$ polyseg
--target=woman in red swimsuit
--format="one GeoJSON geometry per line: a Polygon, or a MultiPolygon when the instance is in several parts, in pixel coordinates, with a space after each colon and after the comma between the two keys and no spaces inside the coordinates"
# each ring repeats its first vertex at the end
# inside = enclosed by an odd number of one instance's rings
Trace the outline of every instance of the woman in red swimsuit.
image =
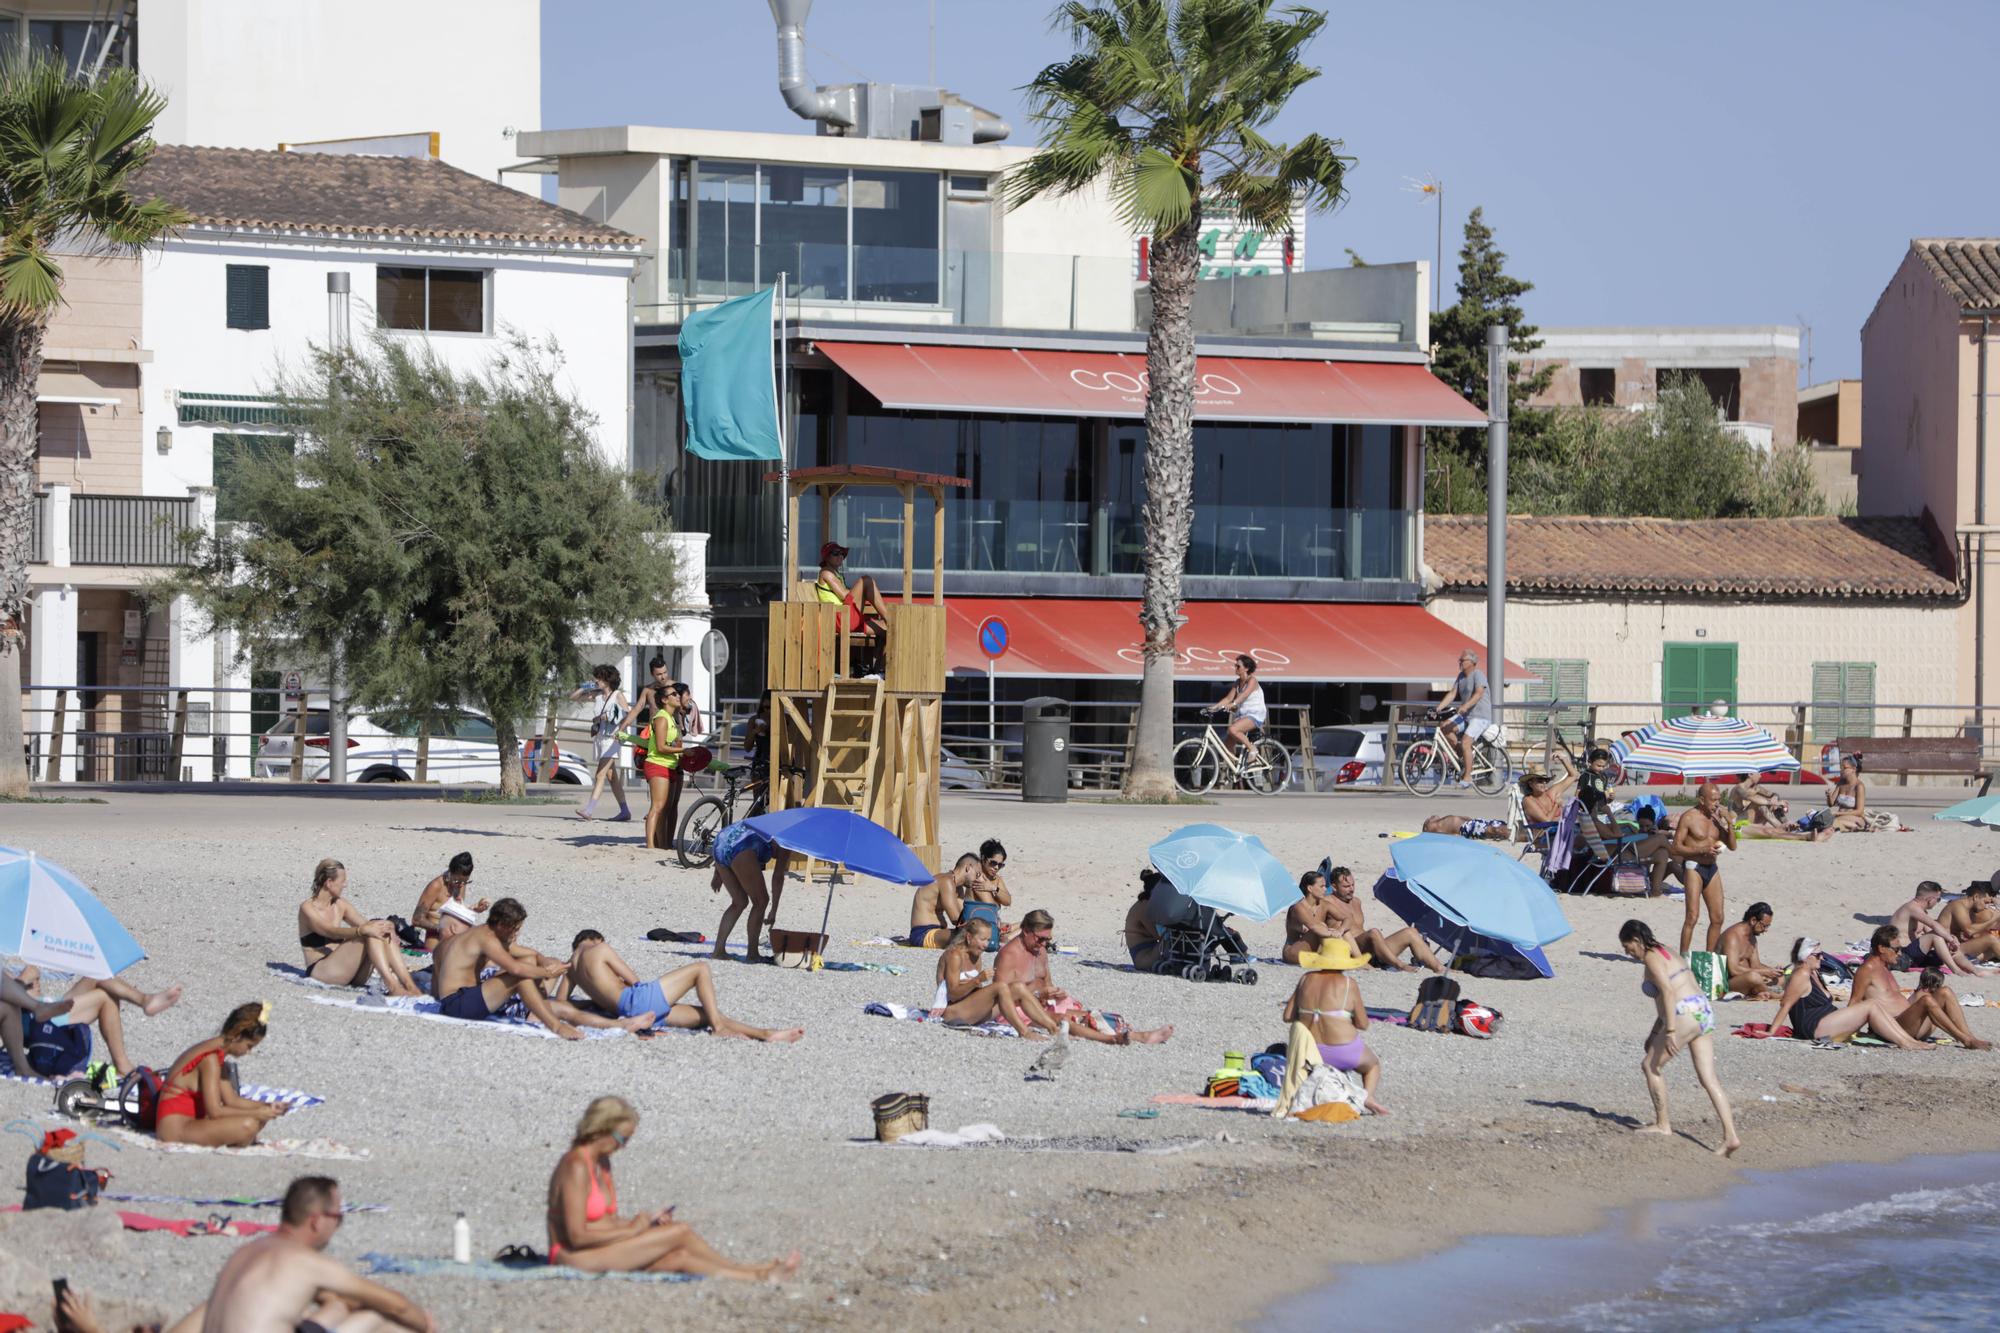
{"type": "Polygon", "coordinates": [[[603,1096],[591,1102],[577,1125],[571,1149],[562,1156],[551,1178],[548,1195],[549,1262],[596,1272],[619,1271],[685,1272],[707,1276],[776,1281],[797,1271],[801,1259],[796,1249],[787,1258],[754,1265],[729,1260],[718,1254],[687,1225],[673,1220],[673,1208],[621,1218],[609,1159],[636,1133],[638,1113],[621,1097],[603,1096]]]}
{"type": "Polygon", "coordinates": [[[183,1052],[174,1062],[164,1081],[158,1104],[156,1132],[161,1141],[212,1147],[242,1147],[253,1143],[265,1125],[286,1112],[284,1107],[241,1098],[221,1072],[224,1058],[239,1059],[257,1047],[267,1033],[268,1005],[250,1003],[238,1007],[227,1016],[220,1035],[203,1041],[183,1052]]]}

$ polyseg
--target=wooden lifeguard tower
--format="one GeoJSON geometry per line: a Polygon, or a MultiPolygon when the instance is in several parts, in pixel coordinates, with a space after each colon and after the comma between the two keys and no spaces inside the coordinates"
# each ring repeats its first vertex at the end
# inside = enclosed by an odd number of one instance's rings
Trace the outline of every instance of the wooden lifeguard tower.
{"type": "Polygon", "coordinates": [[[866,466],[808,468],[765,478],[786,483],[787,527],[783,599],[769,605],[767,684],[772,693],[769,789],[772,811],[799,804],[857,811],[895,833],[934,871],[939,867],[938,804],[942,696],[945,679],[946,612],[943,596],[945,488],[970,485],[961,478],[866,466]],[[798,578],[801,497],[818,494],[821,535],[831,534],[833,501],[841,492],[860,489],[893,491],[901,497],[901,596],[886,600],[887,638],[879,678],[854,675],[870,667],[865,637],[846,632],[847,607],[819,600],[813,580],[798,578]],[[918,493],[929,497],[932,520],[932,583],[928,600],[915,600],[912,586],[918,493]],[[802,794],[782,779],[787,767],[807,772],[802,794]]]}

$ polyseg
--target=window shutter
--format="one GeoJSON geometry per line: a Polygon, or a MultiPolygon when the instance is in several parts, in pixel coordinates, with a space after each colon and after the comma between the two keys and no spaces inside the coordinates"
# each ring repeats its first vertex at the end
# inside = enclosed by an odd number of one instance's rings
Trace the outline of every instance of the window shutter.
{"type": "Polygon", "coordinates": [[[1812,666],[1811,697],[1811,728],[1814,739],[1821,744],[1827,744],[1845,734],[1843,710],[1844,664],[1836,662],[1817,662],[1812,666]]]}
{"type": "Polygon", "coordinates": [[[1843,712],[1842,735],[1861,737],[1874,735],[1875,663],[1852,662],[1845,665],[1842,693],[1843,712]]]}
{"type": "Polygon", "coordinates": [[[1573,705],[1557,711],[1554,721],[1566,740],[1575,745],[1583,739],[1589,711],[1584,704],[1588,699],[1588,662],[1584,659],[1529,658],[1522,663],[1542,679],[1528,686],[1526,698],[1528,702],[1548,702],[1559,699],[1573,705]]]}
{"type": "Polygon", "coordinates": [[[269,329],[268,283],[269,271],[267,265],[226,265],[226,326],[238,329],[269,329]]]}

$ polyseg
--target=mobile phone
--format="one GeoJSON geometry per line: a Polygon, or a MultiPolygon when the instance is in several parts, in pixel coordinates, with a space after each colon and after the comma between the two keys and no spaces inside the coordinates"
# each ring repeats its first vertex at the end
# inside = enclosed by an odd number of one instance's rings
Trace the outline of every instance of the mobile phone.
{"type": "Polygon", "coordinates": [[[63,1311],[64,1299],[68,1292],[69,1286],[67,1277],[55,1277],[52,1282],[54,1305],[53,1326],[57,1333],[75,1333],[76,1326],[63,1311]]]}

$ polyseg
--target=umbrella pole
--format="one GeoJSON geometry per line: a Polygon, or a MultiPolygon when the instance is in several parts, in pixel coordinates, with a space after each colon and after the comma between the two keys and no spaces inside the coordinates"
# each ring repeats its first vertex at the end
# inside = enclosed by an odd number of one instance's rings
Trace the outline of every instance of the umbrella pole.
{"type": "MultiPolygon", "coordinates": [[[[837,869],[830,866],[827,899],[824,911],[820,936],[824,940],[830,918],[830,911],[837,881],[837,869]]],[[[819,949],[815,949],[810,970],[820,970],[823,963],[823,955],[819,949]]]]}

